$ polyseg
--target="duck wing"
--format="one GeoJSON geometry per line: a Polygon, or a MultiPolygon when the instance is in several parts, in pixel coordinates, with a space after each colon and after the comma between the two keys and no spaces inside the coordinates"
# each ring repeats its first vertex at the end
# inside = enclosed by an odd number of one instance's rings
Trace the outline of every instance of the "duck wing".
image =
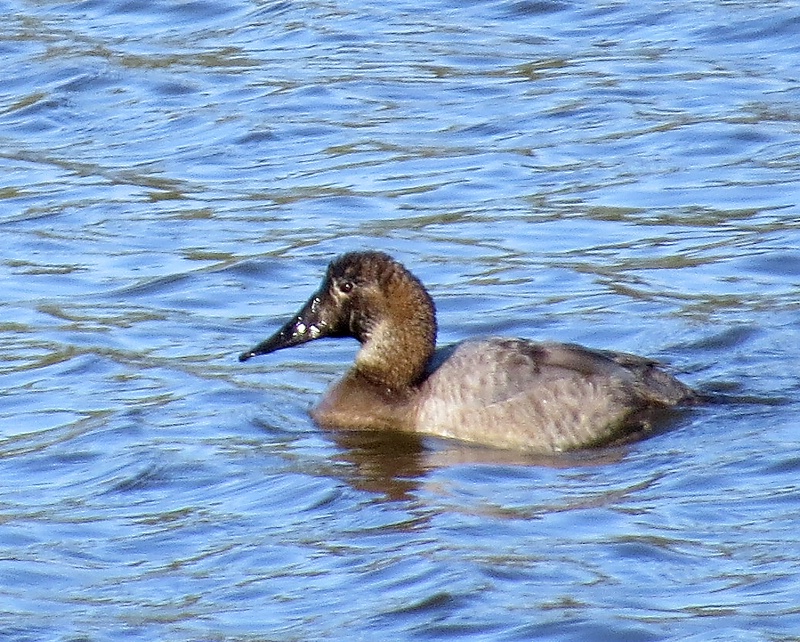
{"type": "Polygon", "coordinates": [[[692,391],[660,368],[655,361],[625,353],[589,349],[579,345],[549,342],[536,343],[520,339],[492,338],[465,342],[442,356],[443,361],[421,386],[418,419],[422,431],[496,446],[541,452],[550,452],[602,443],[642,427],[642,412],[655,407],[668,407],[695,398],[692,391]]]}

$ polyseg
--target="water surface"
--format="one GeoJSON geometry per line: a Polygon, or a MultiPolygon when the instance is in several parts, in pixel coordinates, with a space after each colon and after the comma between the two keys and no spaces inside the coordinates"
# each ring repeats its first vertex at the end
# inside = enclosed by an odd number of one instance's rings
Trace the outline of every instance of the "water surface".
{"type": "Polygon", "coordinates": [[[0,116],[0,355],[0,629],[8,640],[722,640],[799,640],[800,584],[798,409],[800,342],[800,8],[794,2],[436,2],[432,4],[335,2],[23,2],[2,2],[0,116]],[[438,304],[442,344],[487,333],[579,342],[661,358],[692,385],[741,399],[683,414],[669,430],[633,446],[559,458],[524,458],[446,442],[329,434],[312,425],[305,411],[354,357],[354,341],[320,342],[240,364],[235,355],[272,331],[311,293],[333,254],[378,247],[400,258],[429,286],[438,304]]]}

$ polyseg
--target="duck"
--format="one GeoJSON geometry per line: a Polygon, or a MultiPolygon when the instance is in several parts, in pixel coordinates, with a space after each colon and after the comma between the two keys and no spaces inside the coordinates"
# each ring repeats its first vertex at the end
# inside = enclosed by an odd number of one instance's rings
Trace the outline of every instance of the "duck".
{"type": "Polygon", "coordinates": [[[656,420],[675,407],[697,403],[699,395],[653,360],[622,352],[594,349],[575,344],[497,336],[469,339],[453,346],[436,349],[437,324],[435,303],[421,281],[399,262],[381,251],[356,251],[343,254],[330,263],[319,288],[290,320],[267,338],[238,356],[240,361],[324,338],[352,337],[361,343],[353,365],[310,411],[311,418],[320,428],[349,431],[394,431],[457,440],[479,446],[539,454],[551,454],[629,441],[650,433],[656,420]]]}

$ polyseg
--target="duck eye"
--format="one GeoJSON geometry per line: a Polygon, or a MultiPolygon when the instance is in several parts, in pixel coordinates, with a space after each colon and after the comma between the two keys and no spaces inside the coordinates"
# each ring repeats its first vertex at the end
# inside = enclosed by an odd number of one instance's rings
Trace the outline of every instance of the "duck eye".
{"type": "Polygon", "coordinates": [[[339,287],[340,291],[344,293],[350,293],[353,289],[354,286],[352,281],[347,280],[340,282],[339,287]]]}

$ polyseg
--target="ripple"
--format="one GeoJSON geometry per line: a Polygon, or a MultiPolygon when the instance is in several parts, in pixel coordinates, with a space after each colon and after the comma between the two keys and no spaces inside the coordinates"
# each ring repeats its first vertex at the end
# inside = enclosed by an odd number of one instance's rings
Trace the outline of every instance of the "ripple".
{"type": "Polygon", "coordinates": [[[792,638],[798,629],[796,435],[798,280],[797,10],[782,3],[579,4],[555,1],[413,4],[192,2],[157,4],[126,0],[26,4],[11,0],[0,33],[5,71],[0,97],[0,224],[3,234],[0,340],[0,574],[3,632],[11,639],[259,639],[439,639],[659,640],[792,638]],[[726,399],[682,415],[671,429],[625,448],[554,458],[528,458],[436,440],[330,433],[314,427],[306,411],[353,359],[356,342],[316,342],[243,367],[235,356],[274,329],[316,286],[332,254],[376,247],[398,255],[429,285],[438,305],[442,343],[496,333],[584,343],[662,358],[692,384],[726,399]]]}

